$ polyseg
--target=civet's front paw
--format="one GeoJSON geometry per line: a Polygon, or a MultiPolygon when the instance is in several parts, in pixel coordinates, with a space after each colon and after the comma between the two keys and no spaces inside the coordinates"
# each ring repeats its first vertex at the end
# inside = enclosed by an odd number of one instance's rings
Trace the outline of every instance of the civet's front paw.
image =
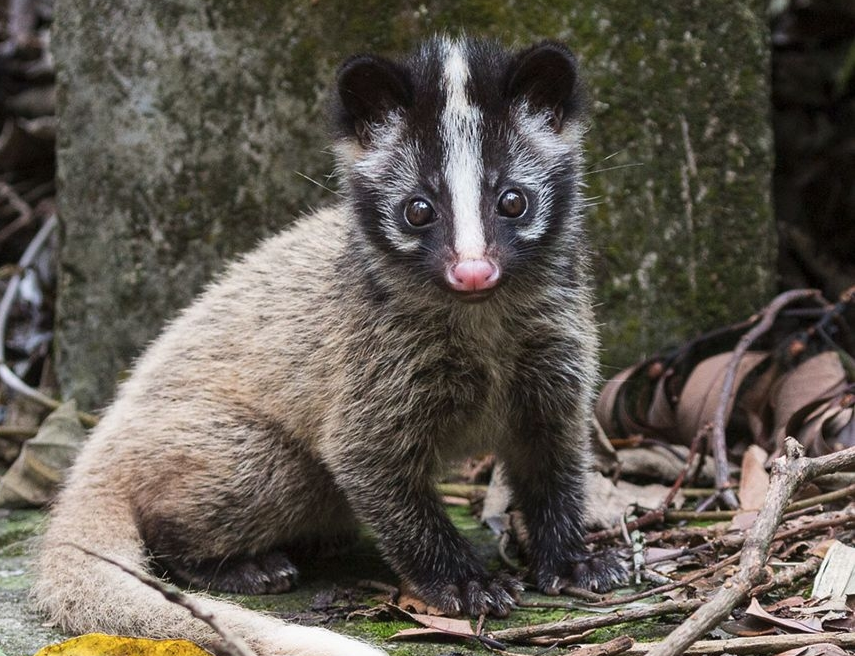
{"type": "Polygon", "coordinates": [[[227,559],[214,559],[187,566],[173,563],[167,566],[170,573],[176,578],[197,588],[222,592],[253,595],[270,594],[279,594],[290,591],[296,584],[298,579],[298,570],[283,553],[275,551],[252,556],[227,559]]]}
{"type": "Polygon", "coordinates": [[[572,587],[581,588],[598,592],[605,592],[626,583],[628,579],[628,572],[625,566],[612,552],[605,551],[595,554],[584,553],[567,560],[558,571],[537,571],[537,585],[542,592],[549,595],[558,595],[564,590],[572,587]]]}
{"type": "Polygon", "coordinates": [[[414,585],[413,590],[423,601],[437,608],[444,614],[453,616],[466,615],[475,617],[485,614],[501,617],[506,617],[516,602],[523,587],[518,580],[503,574],[492,575],[484,573],[461,577],[458,581],[434,582],[427,585],[414,585]]]}

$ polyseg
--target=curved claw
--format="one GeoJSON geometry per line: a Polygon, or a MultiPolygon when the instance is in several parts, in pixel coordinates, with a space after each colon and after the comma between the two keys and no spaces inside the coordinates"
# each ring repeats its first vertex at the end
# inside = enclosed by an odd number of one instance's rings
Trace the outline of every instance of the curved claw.
{"type": "Polygon", "coordinates": [[[559,575],[543,576],[538,577],[540,582],[539,587],[544,594],[555,596],[570,588],[581,588],[597,592],[604,592],[624,584],[628,581],[628,571],[622,562],[611,552],[603,552],[595,555],[588,555],[570,562],[559,575]]]}

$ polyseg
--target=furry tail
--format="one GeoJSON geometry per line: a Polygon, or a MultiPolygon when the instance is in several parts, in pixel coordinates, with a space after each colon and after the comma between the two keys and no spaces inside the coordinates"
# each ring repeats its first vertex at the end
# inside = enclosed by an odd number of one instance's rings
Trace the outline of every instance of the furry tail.
{"type": "MultiPolygon", "coordinates": [[[[88,554],[71,545],[75,544],[141,570],[147,569],[145,551],[128,504],[108,495],[93,494],[92,488],[85,490],[69,488],[61,497],[43,540],[37,562],[36,580],[32,590],[32,599],[36,608],[56,624],[71,633],[104,632],[113,634],[157,638],[186,638],[216,653],[222,641],[206,624],[195,618],[184,608],[166,601],[160,594],[113,565],[88,554]]],[[[325,629],[292,625],[224,601],[198,595],[199,602],[225,626],[245,640],[259,656],[382,656],[383,652],[364,643],[338,635],[325,629]]]]}

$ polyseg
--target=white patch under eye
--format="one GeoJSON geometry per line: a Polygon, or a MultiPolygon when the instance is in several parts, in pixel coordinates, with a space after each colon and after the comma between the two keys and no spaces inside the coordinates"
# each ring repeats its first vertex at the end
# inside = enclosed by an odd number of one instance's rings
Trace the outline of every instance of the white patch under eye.
{"type": "Polygon", "coordinates": [[[482,174],[480,125],[482,120],[481,112],[468,101],[465,88],[469,77],[469,69],[459,42],[448,41],[446,45],[443,77],[446,100],[441,119],[443,139],[447,158],[445,176],[451,196],[454,227],[454,245],[457,256],[461,259],[479,259],[484,256],[486,244],[480,209],[480,195],[482,174]]]}
{"type": "Polygon", "coordinates": [[[511,141],[509,174],[513,180],[534,191],[537,197],[537,214],[526,224],[519,227],[516,233],[519,239],[530,242],[541,238],[548,229],[548,218],[551,210],[553,189],[544,184],[545,178],[567,166],[568,157],[576,167],[580,164],[583,127],[574,121],[565,124],[560,134],[556,133],[547,114],[532,112],[529,106],[524,103],[516,108],[513,117],[519,137],[511,141]]]}
{"type": "Polygon", "coordinates": [[[535,241],[544,235],[548,227],[548,223],[545,217],[548,216],[548,208],[541,204],[538,210],[537,216],[528,223],[518,228],[516,232],[517,236],[524,241],[535,241]]]}

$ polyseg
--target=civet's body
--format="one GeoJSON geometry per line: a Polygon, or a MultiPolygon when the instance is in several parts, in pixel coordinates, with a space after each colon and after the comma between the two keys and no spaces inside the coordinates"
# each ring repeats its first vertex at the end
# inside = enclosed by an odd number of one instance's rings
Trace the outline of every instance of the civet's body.
{"type": "MultiPolygon", "coordinates": [[[[436,463],[475,444],[498,452],[528,528],[531,576],[542,590],[554,593],[569,585],[605,590],[623,577],[623,568],[609,557],[592,558],[583,546],[584,476],[589,454],[587,421],[596,375],[597,340],[588,287],[580,195],[581,103],[575,60],[562,46],[546,43],[516,54],[488,42],[435,38],[402,63],[371,56],[354,57],[339,70],[336,148],[345,197],[341,204],[305,218],[235,263],[168,327],[142,358],[83,450],[54,509],[43,544],[34,595],[37,605],[66,630],[186,637],[215,648],[218,640],[208,628],[119,570],[75,548],[72,543],[143,569],[151,556],[175,579],[203,588],[252,593],[287,591],[296,581],[288,551],[351,537],[360,521],[371,525],[386,560],[431,605],[452,613],[508,613],[519,583],[488,572],[446,517],[433,486],[436,463]]],[[[291,626],[219,601],[202,601],[261,654],[370,654],[377,650],[320,629],[291,626]]]]}

